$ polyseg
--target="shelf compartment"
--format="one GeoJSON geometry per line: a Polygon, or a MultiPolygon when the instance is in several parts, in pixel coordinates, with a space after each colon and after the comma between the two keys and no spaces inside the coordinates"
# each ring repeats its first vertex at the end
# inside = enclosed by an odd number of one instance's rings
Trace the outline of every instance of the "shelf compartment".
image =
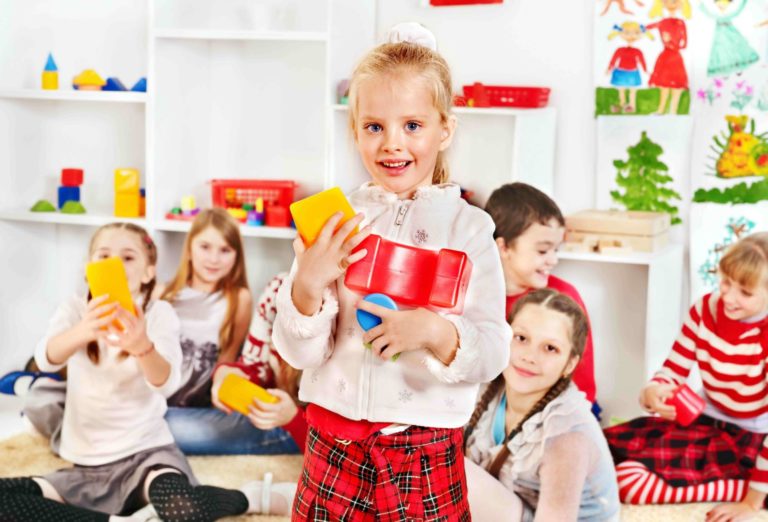
{"type": "Polygon", "coordinates": [[[87,226],[92,226],[97,227],[108,223],[122,221],[134,223],[147,228],[147,222],[145,219],[123,218],[107,215],[91,214],[65,214],[58,212],[33,212],[26,210],[6,210],[0,212],[0,220],[16,222],[39,223],[46,223],[64,225],[87,226]]]}
{"type": "Polygon", "coordinates": [[[0,90],[0,99],[38,100],[53,101],[64,101],[114,103],[137,103],[141,104],[146,103],[147,98],[147,94],[142,92],[104,91],[55,90],[13,89],[0,90]]]}
{"type": "MultiPolygon", "coordinates": [[[[296,230],[288,227],[281,227],[253,226],[241,225],[240,229],[242,237],[254,237],[284,239],[292,239],[296,237],[296,230]]],[[[150,227],[156,230],[171,232],[188,232],[191,226],[191,222],[178,220],[161,220],[150,227]]]]}

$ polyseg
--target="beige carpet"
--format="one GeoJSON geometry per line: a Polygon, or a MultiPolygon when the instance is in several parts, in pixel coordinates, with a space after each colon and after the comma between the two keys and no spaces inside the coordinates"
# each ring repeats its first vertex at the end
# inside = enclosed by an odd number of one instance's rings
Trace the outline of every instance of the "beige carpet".
{"type": "MultiPolygon", "coordinates": [[[[297,480],[301,467],[301,458],[297,456],[275,456],[271,457],[243,456],[223,457],[190,457],[191,465],[201,483],[226,487],[236,487],[245,482],[260,479],[266,471],[272,471],[277,481],[297,480]]],[[[0,442],[0,477],[23,476],[43,474],[61,467],[65,467],[69,464],[50,453],[45,439],[28,434],[22,434],[0,442]]],[[[705,514],[714,504],[689,504],[670,506],[622,506],[622,522],[700,522],[705,520],[705,514]]],[[[289,521],[286,517],[243,516],[225,519],[230,521],[267,522],[289,521]]],[[[768,513],[764,511],[753,520],[768,522],[768,513]]]]}

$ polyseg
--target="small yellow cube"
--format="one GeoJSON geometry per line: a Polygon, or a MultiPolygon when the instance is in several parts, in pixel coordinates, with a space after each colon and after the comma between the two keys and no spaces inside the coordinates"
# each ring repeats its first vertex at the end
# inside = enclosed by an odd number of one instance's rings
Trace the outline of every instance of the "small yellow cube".
{"type": "Polygon", "coordinates": [[[123,193],[134,192],[138,193],[140,188],[139,173],[138,169],[130,168],[119,168],[115,170],[114,177],[114,189],[116,193],[123,193]]]}
{"type": "MultiPolygon", "coordinates": [[[[355,212],[340,188],[334,187],[290,204],[290,210],[297,230],[307,246],[311,246],[315,241],[321,230],[329,218],[335,213],[339,211],[343,212],[343,217],[336,226],[336,231],[347,221],[355,216],[355,212]]],[[[355,227],[354,234],[359,230],[355,227]]]]}
{"type": "Polygon", "coordinates": [[[115,210],[114,215],[117,217],[139,217],[141,214],[141,197],[138,191],[134,193],[125,193],[115,192],[115,210]]]}

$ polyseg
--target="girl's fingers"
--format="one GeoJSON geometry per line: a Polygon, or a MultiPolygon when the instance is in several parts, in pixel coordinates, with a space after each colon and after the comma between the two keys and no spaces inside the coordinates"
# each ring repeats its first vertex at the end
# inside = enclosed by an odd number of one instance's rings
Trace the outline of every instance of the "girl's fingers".
{"type": "Polygon", "coordinates": [[[385,333],[385,330],[382,324],[380,324],[363,333],[363,343],[370,343],[385,333]]]}
{"type": "Polygon", "coordinates": [[[297,235],[292,244],[295,255],[299,257],[306,251],[306,247],[300,235],[297,235]]]}
{"type": "Polygon", "coordinates": [[[112,314],[116,311],[118,304],[115,302],[110,303],[94,307],[90,310],[98,316],[102,316],[112,314]]]}
{"type": "Polygon", "coordinates": [[[337,225],[343,217],[343,213],[339,211],[335,213],[328,219],[318,235],[315,243],[326,243],[333,237],[334,231],[337,225]]]}
{"type": "Polygon", "coordinates": [[[370,313],[379,317],[383,320],[395,313],[397,313],[397,311],[376,304],[365,300],[361,299],[357,302],[356,307],[359,309],[370,313]]]}
{"type": "Polygon", "coordinates": [[[333,235],[333,243],[336,248],[342,249],[347,239],[353,232],[356,227],[363,221],[364,217],[363,213],[358,213],[352,218],[345,222],[333,235]]]}
{"type": "Polygon", "coordinates": [[[389,360],[396,355],[400,353],[401,353],[402,350],[396,347],[388,346],[381,352],[380,357],[385,360],[389,360]]]}
{"type": "Polygon", "coordinates": [[[374,355],[380,356],[382,352],[386,349],[389,343],[388,336],[382,335],[377,338],[370,343],[371,349],[374,355]]]}
{"type": "Polygon", "coordinates": [[[351,265],[364,258],[368,254],[367,249],[362,249],[346,257],[347,266],[351,265]]]}
{"type": "Polygon", "coordinates": [[[271,414],[275,412],[281,408],[280,403],[269,403],[253,398],[253,402],[258,408],[258,409],[266,414],[271,414]]]}
{"type": "Polygon", "coordinates": [[[87,308],[90,309],[94,309],[103,304],[108,300],[109,296],[109,294],[104,294],[102,295],[97,297],[93,297],[88,303],[87,308]]]}

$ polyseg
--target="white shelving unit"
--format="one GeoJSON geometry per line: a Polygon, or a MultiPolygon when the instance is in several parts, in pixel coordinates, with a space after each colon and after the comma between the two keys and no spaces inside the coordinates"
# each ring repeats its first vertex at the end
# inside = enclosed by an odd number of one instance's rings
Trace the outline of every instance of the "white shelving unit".
{"type": "Polygon", "coordinates": [[[599,401],[605,412],[604,419],[608,420],[612,416],[628,419],[643,413],[636,401],[641,388],[660,367],[669,353],[681,327],[682,281],[684,263],[682,244],[673,244],[657,252],[615,255],[563,252],[559,254],[560,261],[555,270],[556,275],[575,285],[581,294],[590,315],[595,346],[595,370],[599,401]]]}

